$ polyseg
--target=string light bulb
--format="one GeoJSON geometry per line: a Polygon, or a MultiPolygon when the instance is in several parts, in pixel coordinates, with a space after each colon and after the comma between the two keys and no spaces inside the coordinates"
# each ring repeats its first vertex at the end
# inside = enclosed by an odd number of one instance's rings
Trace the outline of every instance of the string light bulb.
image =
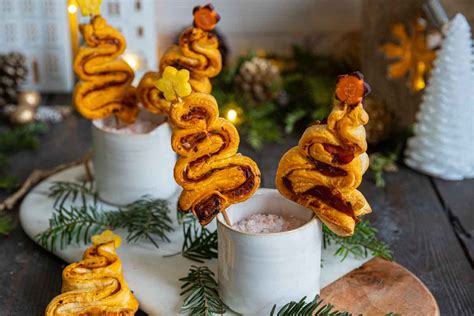
{"type": "Polygon", "coordinates": [[[122,57],[129,66],[135,71],[141,68],[141,60],[139,56],[137,54],[128,52],[129,53],[125,53],[122,57]]]}
{"type": "Polygon", "coordinates": [[[75,14],[77,11],[77,5],[73,4],[69,4],[71,5],[68,5],[67,9],[70,14],[75,14]]]}
{"type": "Polygon", "coordinates": [[[234,123],[237,119],[238,113],[237,115],[237,111],[233,109],[229,109],[227,112],[226,116],[228,120],[234,123]]]}
{"type": "Polygon", "coordinates": [[[41,98],[40,94],[36,91],[31,90],[27,90],[22,92],[21,92],[18,98],[18,103],[21,104],[26,104],[35,107],[39,106],[41,99],[41,98]]]}

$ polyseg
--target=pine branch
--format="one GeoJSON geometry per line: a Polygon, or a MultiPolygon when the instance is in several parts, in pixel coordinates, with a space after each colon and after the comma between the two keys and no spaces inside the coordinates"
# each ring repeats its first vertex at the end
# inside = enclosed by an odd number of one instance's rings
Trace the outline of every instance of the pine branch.
{"type": "Polygon", "coordinates": [[[96,207],[98,206],[85,206],[79,207],[71,206],[69,209],[63,208],[56,209],[50,221],[50,227],[45,231],[37,235],[36,237],[40,245],[52,251],[56,249],[57,242],[60,246],[60,249],[64,249],[68,245],[74,242],[78,244],[81,240],[87,244],[92,236],[102,230],[113,228],[110,225],[109,213],[103,212],[96,207]]]}
{"type": "Polygon", "coordinates": [[[33,149],[37,147],[39,142],[37,136],[46,132],[48,127],[43,123],[32,123],[27,125],[18,127],[11,129],[5,130],[0,133],[0,152],[6,154],[12,154],[21,150],[26,149],[33,149]]]}
{"type": "Polygon", "coordinates": [[[342,256],[341,261],[345,260],[350,253],[357,258],[366,258],[370,252],[373,256],[379,256],[388,260],[393,260],[393,255],[388,245],[383,242],[378,240],[376,235],[378,230],[367,221],[361,221],[356,226],[354,235],[349,237],[341,237],[332,232],[327,226],[323,225],[323,244],[324,248],[333,243],[333,242],[339,246],[334,255],[342,256]]]}
{"type": "Polygon", "coordinates": [[[333,311],[334,306],[330,304],[325,304],[323,300],[317,294],[316,297],[311,301],[307,303],[306,301],[306,296],[302,298],[299,302],[292,301],[280,308],[278,312],[276,312],[277,305],[274,305],[271,311],[270,316],[305,316],[309,315],[318,316],[350,316],[351,314],[347,312],[333,311]]]}
{"type": "Polygon", "coordinates": [[[167,233],[173,231],[172,221],[169,215],[169,208],[166,201],[145,196],[134,202],[118,210],[99,210],[96,201],[96,194],[92,189],[91,185],[71,182],[56,182],[50,188],[49,196],[55,198],[55,210],[48,229],[36,237],[42,246],[54,250],[58,242],[61,249],[74,242],[78,244],[81,240],[87,244],[90,240],[91,236],[103,229],[126,229],[128,233],[126,238],[128,242],[135,242],[145,239],[150,241],[158,248],[158,240],[170,242],[167,233]],[[79,207],[72,205],[68,208],[64,207],[66,200],[74,202],[79,197],[83,205],[79,207]],[[94,204],[87,205],[87,195],[94,195],[94,204]]]}
{"type": "Polygon", "coordinates": [[[12,219],[7,215],[5,214],[0,214],[0,235],[7,235],[12,231],[14,227],[12,219]]]}
{"type": "Polygon", "coordinates": [[[189,224],[196,222],[196,218],[192,212],[183,213],[185,212],[183,212],[179,211],[175,214],[177,214],[177,220],[178,224],[182,225],[189,224]]]}
{"type": "Polygon", "coordinates": [[[217,257],[218,253],[217,252],[218,243],[217,236],[217,231],[211,232],[205,227],[201,227],[194,221],[188,224],[183,224],[183,229],[184,239],[181,253],[183,257],[196,262],[204,263],[204,260],[209,260],[217,257]]]}
{"type": "Polygon", "coordinates": [[[399,157],[396,153],[390,153],[386,154],[382,153],[376,153],[371,155],[370,170],[374,173],[375,183],[376,187],[385,187],[384,172],[389,171],[396,170],[396,166],[395,164],[399,157]]]}
{"type": "Polygon", "coordinates": [[[209,268],[204,266],[199,267],[192,265],[187,276],[178,280],[184,283],[181,287],[183,291],[179,294],[185,297],[183,305],[181,308],[181,313],[189,313],[189,315],[194,315],[211,316],[214,314],[224,314],[226,311],[226,307],[220,298],[217,289],[218,285],[215,279],[215,275],[209,268]]]}
{"type": "Polygon", "coordinates": [[[55,181],[49,189],[49,193],[48,197],[54,199],[54,208],[62,208],[68,200],[73,204],[79,196],[83,205],[87,205],[87,201],[86,196],[92,196],[94,199],[94,204],[96,204],[97,198],[97,194],[93,191],[93,182],[85,182],[81,183],[64,181],[55,181]]]}
{"type": "Polygon", "coordinates": [[[14,176],[12,176],[6,175],[8,176],[4,176],[0,177],[0,189],[13,189],[18,187],[20,182],[18,177],[14,176]]]}
{"type": "Polygon", "coordinates": [[[126,229],[128,233],[127,238],[127,242],[136,242],[145,239],[151,241],[156,248],[160,248],[155,239],[170,242],[169,238],[167,237],[167,233],[174,231],[169,213],[170,212],[167,201],[158,199],[154,199],[148,196],[145,196],[140,199],[119,210],[119,212],[111,212],[112,218],[113,219],[112,226],[126,229]]]}

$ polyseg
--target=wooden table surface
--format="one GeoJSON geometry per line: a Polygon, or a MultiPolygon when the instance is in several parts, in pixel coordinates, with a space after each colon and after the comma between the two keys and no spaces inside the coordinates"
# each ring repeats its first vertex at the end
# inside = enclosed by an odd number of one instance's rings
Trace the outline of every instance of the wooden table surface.
{"type": "MultiPolygon", "coordinates": [[[[386,175],[386,188],[375,188],[369,172],[365,177],[361,189],[372,205],[373,214],[367,216],[380,230],[379,236],[390,245],[394,252],[395,260],[417,275],[433,293],[438,302],[442,315],[474,315],[474,180],[458,182],[447,182],[429,177],[401,166],[399,172],[386,175]]],[[[18,221],[18,206],[11,212],[17,227],[8,237],[0,237],[0,315],[41,315],[49,301],[60,292],[61,282],[61,273],[65,263],[41,248],[28,238],[21,228],[18,221]]],[[[11,158],[11,173],[25,179],[34,168],[47,168],[79,158],[91,147],[90,123],[74,114],[63,122],[52,126],[47,134],[41,137],[41,145],[36,151],[22,152],[11,158]]],[[[263,175],[262,187],[274,187],[274,178],[278,160],[285,151],[297,143],[297,137],[288,137],[283,144],[268,144],[258,153],[242,143],[240,151],[256,160],[260,167],[263,175]]],[[[44,104],[64,104],[68,98],[64,96],[46,96],[44,104]]],[[[4,198],[7,194],[1,191],[0,198],[4,198]]],[[[413,315],[417,314],[415,309],[413,315]]]]}

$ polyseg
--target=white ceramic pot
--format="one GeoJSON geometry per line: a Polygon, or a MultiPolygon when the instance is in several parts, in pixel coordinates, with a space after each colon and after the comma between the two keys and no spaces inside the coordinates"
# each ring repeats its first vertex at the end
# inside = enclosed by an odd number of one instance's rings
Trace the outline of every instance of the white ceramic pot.
{"type": "Polygon", "coordinates": [[[280,306],[292,300],[298,300],[305,296],[311,299],[320,292],[320,279],[322,236],[322,224],[314,217],[313,212],[281,196],[277,190],[269,189],[259,189],[256,194],[246,201],[229,207],[227,211],[230,221],[234,223],[252,214],[264,213],[297,217],[306,221],[304,225],[294,230],[280,233],[256,234],[241,232],[230,227],[225,223],[222,215],[218,215],[218,275],[220,295],[225,303],[234,311],[246,315],[269,315],[273,304],[280,306]]]}
{"type": "Polygon", "coordinates": [[[94,171],[98,195],[101,200],[116,205],[124,205],[132,202],[144,195],[165,199],[170,197],[177,189],[177,185],[174,179],[173,170],[176,160],[176,156],[171,147],[171,130],[168,123],[163,122],[150,132],[141,134],[119,133],[104,130],[102,120],[93,121],[92,128],[94,160],[94,171]]]}

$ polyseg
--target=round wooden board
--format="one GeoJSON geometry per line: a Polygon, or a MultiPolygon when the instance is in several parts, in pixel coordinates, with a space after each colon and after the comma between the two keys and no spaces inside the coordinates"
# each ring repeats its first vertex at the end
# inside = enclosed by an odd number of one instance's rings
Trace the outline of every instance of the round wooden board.
{"type": "Polygon", "coordinates": [[[384,260],[380,258],[374,258],[362,266],[322,289],[321,296],[326,302],[330,302],[336,309],[350,312],[354,315],[363,314],[364,316],[377,315],[385,315],[390,312],[402,315],[410,315],[439,316],[440,314],[438,306],[434,297],[425,285],[414,275],[406,269],[397,263],[384,260]]]}

